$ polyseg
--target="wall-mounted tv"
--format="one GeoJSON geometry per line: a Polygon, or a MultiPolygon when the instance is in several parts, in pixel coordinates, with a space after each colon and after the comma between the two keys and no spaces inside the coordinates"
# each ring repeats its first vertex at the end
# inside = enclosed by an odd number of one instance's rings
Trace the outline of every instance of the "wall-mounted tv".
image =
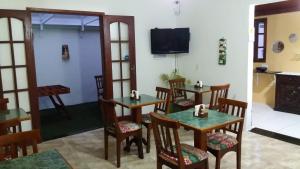
{"type": "Polygon", "coordinates": [[[151,29],[151,53],[154,54],[168,54],[185,53],[189,53],[190,30],[189,28],[184,28],[166,29],[162,29],[154,28],[156,29],[151,29]]]}

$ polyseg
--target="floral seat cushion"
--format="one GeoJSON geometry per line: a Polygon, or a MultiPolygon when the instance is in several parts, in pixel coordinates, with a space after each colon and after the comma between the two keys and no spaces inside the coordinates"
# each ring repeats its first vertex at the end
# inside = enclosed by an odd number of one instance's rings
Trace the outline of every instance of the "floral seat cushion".
{"type": "MultiPolygon", "coordinates": [[[[188,165],[200,162],[208,158],[208,154],[206,152],[189,145],[185,144],[181,144],[182,153],[184,160],[185,165],[188,165]]],[[[177,164],[178,158],[174,157],[162,152],[161,154],[160,152],[160,157],[174,164],[177,164]]]]}
{"type": "Polygon", "coordinates": [[[135,131],[141,128],[141,126],[135,123],[127,121],[121,121],[119,122],[118,122],[121,132],[124,133],[135,131]]]}
{"type": "Polygon", "coordinates": [[[175,102],[177,105],[185,107],[192,106],[194,105],[194,101],[190,99],[182,99],[180,100],[176,100],[175,102]]]}
{"type": "Polygon", "coordinates": [[[209,133],[208,136],[208,147],[212,149],[217,150],[227,149],[231,148],[237,144],[238,144],[238,142],[236,138],[230,135],[218,132],[214,133],[209,133]]]}

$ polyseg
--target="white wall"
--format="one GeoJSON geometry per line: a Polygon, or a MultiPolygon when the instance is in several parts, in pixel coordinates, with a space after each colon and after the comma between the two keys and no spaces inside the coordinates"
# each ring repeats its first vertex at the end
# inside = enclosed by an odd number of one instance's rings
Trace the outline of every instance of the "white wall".
{"type": "Polygon", "coordinates": [[[252,76],[252,49],[251,47],[253,43],[249,38],[249,32],[251,28],[249,24],[253,24],[253,20],[249,20],[249,17],[253,18],[254,12],[254,7],[251,12],[249,9],[250,4],[265,3],[271,1],[254,1],[228,0],[224,1],[214,0],[193,0],[185,1],[181,0],[181,15],[177,17],[177,26],[187,26],[191,28],[191,33],[190,54],[187,56],[179,57],[180,69],[183,74],[194,81],[199,79],[204,81],[208,85],[228,83],[228,81],[231,85],[229,96],[231,98],[247,101],[249,103],[247,117],[247,128],[250,128],[251,123],[252,83],[250,76],[252,76]],[[227,38],[227,61],[226,65],[218,65],[218,40],[223,37],[227,38]],[[253,16],[248,16],[250,12],[253,16]]]}
{"type": "Polygon", "coordinates": [[[81,81],[82,101],[83,102],[92,102],[97,100],[96,90],[97,91],[94,75],[102,75],[102,60],[101,47],[99,30],[87,30],[79,33],[79,39],[80,37],[79,43],[80,49],[79,47],[80,57],[81,81]]]}
{"type": "MultiPolygon", "coordinates": [[[[87,29],[83,32],[79,32],[79,27],[61,26],[47,26],[40,32],[39,27],[34,27],[33,31],[34,35],[34,49],[36,66],[37,80],[38,86],[53,85],[61,84],[68,87],[72,90],[70,94],[60,95],[66,105],[71,105],[88,102],[97,101],[96,86],[94,76],[98,74],[101,74],[102,70],[100,42],[100,35],[99,31],[90,31],[87,29]],[[62,44],[68,44],[70,56],[70,60],[62,60],[62,44]]],[[[43,109],[53,107],[53,105],[48,97],[39,97],[40,109],[43,109]]]]}
{"type": "MultiPolygon", "coordinates": [[[[173,69],[174,61],[172,57],[155,59],[150,53],[150,46],[149,29],[155,27],[190,26],[192,31],[191,52],[188,56],[180,58],[180,70],[190,78],[195,79],[202,79],[208,84],[228,82],[232,83],[232,89],[230,95],[232,97],[250,102],[249,95],[251,95],[250,88],[252,84],[250,78],[246,78],[250,73],[248,68],[252,66],[248,48],[249,42],[248,33],[250,20],[249,19],[249,5],[255,3],[263,3],[272,2],[276,0],[228,0],[224,1],[216,0],[181,0],[182,5],[181,16],[175,18],[173,8],[174,0],[128,0],[124,1],[112,0],[77,0],[73,1],[61,0],[45,0],[41,1],[29,0],[21,2],[18,0],[2,0],[1,8],[20,9],[25,9],[25,7],[56,8],[63,9],[82,10],[101,11],[107,14],[126,15],[131,15],[135,16],[136,39],[137,71],[138,88],[143,92],[152,93],[155,86],[160,83],[158,78],[159,74],[169,72],[173,69]],[[217,66],[217,51],[218,39],[224,36],[228,41],[228,54],[226,66],[217,66]],[[199,63],[199,70],[196,69],[196,63],[199,63]]],[[[247,117],[251,117],[250,112],[247,117]]],[[[248,120],[248,126],[251,121],[248,120]]]]}

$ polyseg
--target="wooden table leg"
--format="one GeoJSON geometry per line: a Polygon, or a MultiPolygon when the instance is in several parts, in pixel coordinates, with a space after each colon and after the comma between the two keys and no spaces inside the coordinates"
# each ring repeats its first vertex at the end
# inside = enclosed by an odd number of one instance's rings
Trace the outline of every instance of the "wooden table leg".
{"type": "MultiPolygon", "coordinates": [[[[138,124],[141,124],[142,122],[142,109],[140,108],[134,108],[136,109],[132,109],[131,112],[132,117],[134,122],[138,124]]],[[[133,143],[137,144],[135,145],[138,146],[138,142],[137,138],[133,138],[133,139],[129,141],[129,142],[124,148],[124,150],[129,152],[130,150],[131,144],[133,143]]],[[[141,153],[140,155],[139,153],[139,158],[143,159],[143,153],[141,153]]]]}
{"type": "MultiPolygon", "coordinates": [[[[198,130],[194,130],[194,145],[195,147],[200,149],[204,151],[207,151],[207,134],[206,132],[202,132],[198,130]]],[[[207,166],[201,168],[206,169],[209,167],[207,166]]]]}
{"type": "Polygon", "coordinates": [[[203,102],[202,93],[200,93],[196,92],[195,95],[195,103],[196,105],[204,103],[203,102]]]}
{"type": "Polygon", "coordinates": [[[58,112],[63,113],[67,116],[68,119],[71,119],[71,117],[69,113],[65,107],[65,106],[60,97],[58,96],[60,95],[55,95],[56,100],[57,98],[58,103],[57,103],[52,95],[49,95],[49,97],[51,101],[55,107],[55,108],[58,112]]]}

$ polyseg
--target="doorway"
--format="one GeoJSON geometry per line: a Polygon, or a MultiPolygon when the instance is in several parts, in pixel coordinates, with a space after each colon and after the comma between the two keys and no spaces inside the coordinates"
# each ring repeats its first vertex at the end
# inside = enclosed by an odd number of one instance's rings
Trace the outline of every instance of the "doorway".
{"type": "Polygon", "coordinates": [[[299,42],[297,37],[300,34],[297,22],[300,18],[300,9],[297,1],[286,1],[255,6],[255,13],[254,23],[255,31],[254,54],[253,94],[252,123],[255,131],[263,134],[272,136],[287,141],[300,138],[299,125],[300,116],[296,112],[277,109],[282,105],[288,110],[295,110],[294,108],[299,108],[299,103],[297,100],[299,97],[298,84],[294,85],[298,81],[294,79],[291,85],[287,79],[281,84],[278,82],[279,78],[278,77],[283,75],[282,72],[293,72],[294,75],[300,73],[299,64],[299,58],[297,55],[298,46],[299,42]]]}
{"type": "MultiPolygon", "coordinates": [[[[36,73],[39,101],[39,107],[41,126],[41,133],[43,140],[49,140],[74,134],[103,127],[101,111],[98,102],[96,80],[95,76],[103,76],[102,67],[102,54],[100,32],[100,23],[99,16],[47,13],[31,12],[33,40],[36,73]]],[[[104,89],[100,89],[102,93],[104,89]]]]}

